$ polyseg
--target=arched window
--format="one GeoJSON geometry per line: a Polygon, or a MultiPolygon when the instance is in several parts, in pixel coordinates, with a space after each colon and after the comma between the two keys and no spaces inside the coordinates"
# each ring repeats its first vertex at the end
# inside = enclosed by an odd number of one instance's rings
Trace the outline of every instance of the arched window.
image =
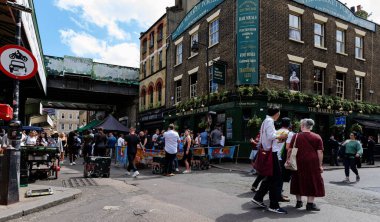
{"type": "Polygon", "coordinates": [[[156,86],[157,96],[157,102],[160,103],[161,103],[162,99],[162,83],[160,82],[158,82],[156,86]]]}
{"type": "Polygon", "coordinates": [[[142,89],[141,96],[141,103],[140,103],[143,109],[144,107],[145,109],[146,101],[146,90],[144,89],[142,89]]]}
{"type": "Polygon", "coordinates": [[[157,40],[157,41],[161,41],[163,38],[163,24],[162,24],[158,27],[157,40]]]}
{"type": "Polygon", "coordinates": [[[154,94],[153,85],[149,86],[148,92],[149,96],[149,104],[152,105],[153,105],[154,98],[154,94]]]}

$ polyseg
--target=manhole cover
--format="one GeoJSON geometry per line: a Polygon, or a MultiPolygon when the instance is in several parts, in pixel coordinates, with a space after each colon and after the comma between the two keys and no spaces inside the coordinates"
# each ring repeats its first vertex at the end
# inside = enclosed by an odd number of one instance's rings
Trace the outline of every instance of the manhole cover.
{"type": "Polygon", "coordinates": [[[64,180],[62,181],[63,187],[82,187],[95,186],[99,186],[93,178],[71,178],[68,180],[64,180]]]}

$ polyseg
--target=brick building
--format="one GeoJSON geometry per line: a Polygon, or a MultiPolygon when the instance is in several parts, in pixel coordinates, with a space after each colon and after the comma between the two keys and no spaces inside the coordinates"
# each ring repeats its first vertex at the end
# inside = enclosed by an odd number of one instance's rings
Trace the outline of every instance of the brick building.
{"type": "MultiPolygon", "coordinates": [[[[380,116],[379,98],[380,91],[376,90],[376,84],[380,79],[379,75],[380,67],[377,62],[379,55],[380,35],[377,24],[355,16],[355,9],[349,9],[339,1],[303,0],[274,0],[270,1],[250,0],[206,0],[194,2],[192,9],[182,7],[180,0],[175,7],[167,10],[168,21],[168,32],[172,35],[168,38],[167,55],[166,101],[165,123],[175,122],[181,129],[188,128],[199,131],[211,124],[221,123],[228,142],[244,144],[257,130],[252,122],[258,118],[264,119],[267,106],[277,105],[281,108],[283,116],[288,116],[295,121],[307,117],[315,119],[316,123],[315,131],[327,139],[330,133],[335,133],[336,129],[330,126],[348,129],[354,122],[364,126],[366,134],[378,135],[380,116]],[[212,75],[215,61],[221,61],[226,64],[225,83],[217,84],[212,75]],[[198,51],[192,51],[193,41],[198,41],[198,51]],[[208,61],[205,57],[208,51],[208,61]]],[[[243,154],[248,153],[243,147],[243,154]]]]}

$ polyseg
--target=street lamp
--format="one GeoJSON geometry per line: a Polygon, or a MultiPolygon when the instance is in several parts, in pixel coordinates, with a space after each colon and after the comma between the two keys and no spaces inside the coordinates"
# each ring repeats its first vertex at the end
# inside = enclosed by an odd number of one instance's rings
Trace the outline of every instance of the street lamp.
{"type": "MultiPolygon", "coordinates": [[[[7,197],[5,200],[1,200],[2,203],[9,204],[19,202],[19,194],[20,172],[20,153],[21,131],[22,124],[19,120],[19,91],[20,83],[17,78],[14,82],[13,102],[14,112],[13,118],[10,123],[8,133],[8,138],[11,143],[11,147],[7,147],[7,156],[6,165],[8,168],[8,174],[4,181],[2,181],[6,183],[3,191],[7,192],[7,197]]],[[[32,13],[32,9],[20,4],[11,1],[1,2],[1,5],[9,6],[13,9],[18,11],[17,15],[16,32],[16,36],[15,36],[17,45],[21,45],[22,18],[22,12],[32,13]]]]}

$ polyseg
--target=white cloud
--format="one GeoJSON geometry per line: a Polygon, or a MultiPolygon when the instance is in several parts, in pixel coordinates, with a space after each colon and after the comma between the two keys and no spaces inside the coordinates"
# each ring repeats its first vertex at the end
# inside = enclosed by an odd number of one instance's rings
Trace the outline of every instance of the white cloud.
{"type": "Polygon", "coordinates": [[[135,67],[139,67],[139,55],[140,51],[138,45],[133,43],[128,43],[126,42],[113,45],[109,45],[106,41],[100,40],[91,35],[83,32],[81,33],[76,32],[71,29],[66,30],[60,30],[61,41],[68,46],[75,56],[84,57],[94,58],[95,61],[100,62],[119,65],[126,66],[135,67]]]}
{"type": "Polygon", "coordinates": [[[142,29],[146,29],[151,25],[166,12],[166,7],[174,5],[174,0],[116,0],[80,0],[82,1],[74,0],[56,0],[54,5],[63,10],[67,10],[77,14],[80,14],[82,19],[87,22],[94,24],[101,28],[106,28],[109,36],[113,37],[120,40],[130,37],[124,30],[119,27],[121,23],[127,24],[133,21],[136,21],[142,29]]]}
{"type": "Polygon", "coordinates": [[[378,6],[379,2],[379,0],[341,0],[342,3],[348,3],[345,5],[349,8],[351,8],[353,6],[357,7],[355,6],[361,5],[363,9],[369,13],[373,13],[372,14],[369,18],[369,20],[371,20],[376,23],[380,24],[380,7],[378,6]]]}

